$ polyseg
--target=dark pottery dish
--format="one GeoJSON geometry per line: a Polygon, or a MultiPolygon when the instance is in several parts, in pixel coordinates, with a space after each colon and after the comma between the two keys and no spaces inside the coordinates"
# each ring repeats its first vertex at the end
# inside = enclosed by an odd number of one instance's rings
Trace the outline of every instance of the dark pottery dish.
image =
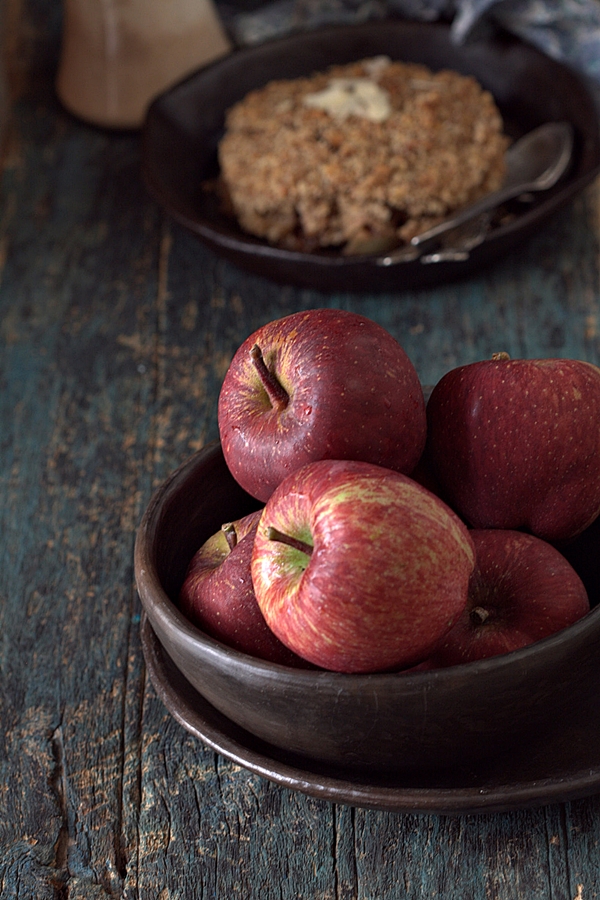
{"type": "Polygon", "coordinates": [[[391,291],[430,286],[473,273],[518,246],[587,185],[600,170],[600,124],[595,102],[583,79],[568,68],[513,37],[503,34],[454,45],[447,25],[388,20],[356,25],[334,26],[288,37],[236,52],[192,75],[156,99],[149,109],[143,130],[142,173],[148,192],[180,223],[216,252],[249,271],[282,282],[320,290],[391,291]],[[423,63],[433,69],[450,68],[476,77],[493,95],[503,115],[507,131],[513,139],[547,121],[565,120],[575,127],[575,150],[572,166],[557,186],[537,196],[532,203],[510,207],[518,212],[488,233],[483,243],[473,249],[466,260],[425,264],[416,259],[388,267],[377,265],[375,256],[344,256],[335,251],[308,253],[279,249],[243,232],[232,218],[224,213],[214,192],[204,190],[204,183],[218,175],[217,146],[223,132],[225,110],[251,90],[275,78],[294,78],[322,70],[332,64],[341,64],[381,53],[396,59],[423,63]]]}
{"type": "Polygon", "coordinates": [[[204,635],[180,613],[175,603],[188,563],[196,549],[226,521],[237,518],[256,506],[229,475],[218,443],[199,451],[171,475],[153,497],[145,513],[137,535],[135,551],[135,578],[145,613],[162,647],[187,681],[222,715],[250,734],[299,762],[333,768],[337,772],[376,776],[399,771],[453,768],[491,759],[549,731],[558,720],[566,731],[579,706],[596,697],[600,686],[600,611],[594,572],[578,564],[583,579],[596,593],[590,597],[595,608],[575,625],[522,650],[483,661],[440,670],[398,674],[347,675],[317,670],[298,670],[264,662],[231,649],[204,635]]]}
{"type": "Polygon", "coordinates": [[[468,764],[445,769],[435,768],[389,772],[345,773],[312,760],[298,759],[292,754],[266,743],[238,726],[219,712],[187,681],[162,647],[144,613],[141,625],[142,648],[150,679],[159,697],[173,717],[193,736],[234,763],[285,788],[296,790],[325,801],[403,813],[467,814],[503,811],[577,799],[600,791],[600,706],[594,693],[588,692],[575,703],[576,715],[566,730],[559,720],[548,730],[521,741],[511,751],[468,764]]]}

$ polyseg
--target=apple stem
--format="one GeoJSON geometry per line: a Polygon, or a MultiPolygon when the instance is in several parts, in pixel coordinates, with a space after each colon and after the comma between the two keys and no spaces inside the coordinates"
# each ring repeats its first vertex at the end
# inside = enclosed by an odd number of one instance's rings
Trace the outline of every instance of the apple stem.
{"type": "Polygon", "coordinates": [[[494,352],[491,357],[492,361],[506,361],[510,360],[510,356],[506,351],[494,352]]]}
{"type": "Polygon", "coordinates": [[[266,535],[268,539],[278,541],[294,548],[310,556],[313,551],[313,546],[306,542],[286,534],[271,526],[268,526],[266,530],[266,535]]]}
{"type": "Polygon", "coordinates": [[[251,349],[250,354],[256,371],[273,407],[275,410],[280,411],[286,408],[289,402],[289,396],[287,392],[272,372],[268,369],[259,346],[256,343],[251,349]]]}
{"type": "Polygon", "coordinates": [[[470,613],[471,622],[475,625],[483,625],[490,615],[489,611],[482,607],[478,606],[472,609],[470,613]]]}
{"type": "Polygon", "coordinates": [[[233,523],[229,522],[222,525],[221,529],[226,539],[230,552],[236,547],[237,543],[237,533],[235,527],[233,523]]]}

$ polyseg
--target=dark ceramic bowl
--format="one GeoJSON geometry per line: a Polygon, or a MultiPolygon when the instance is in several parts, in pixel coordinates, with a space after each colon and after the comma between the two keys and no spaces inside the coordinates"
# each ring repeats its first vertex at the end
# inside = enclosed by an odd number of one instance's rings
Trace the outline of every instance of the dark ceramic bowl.
{"type": "Polygon", "coordinates": [[[391,20],[323,28],[241,50],[197,72],[156,99],[150,107],[143,130],[142,173],[148,192],[180,223],[214,251],[251,272],[282,282],[320,290],[389,291],[431,286],[471,274],[503,256],[539,230],[540,226],[590,183],[600,169],[600,123],[593,97],[582,77],[532,47],[505,33],[473,40],[459,46],[452,42],[448,25],[391,20]],[[448,68],[475,76],[493,95],[503,115],[507,132],[514,138],[547,121],[566,120],[573,125],[575,136],[574,162],[565,177],[550,191],[538,194],[532,204],[513,206],[514,218],[507,217],[464,261],[425,264],[417,260],[382,268],[371,256],[345,256],[335,250],[310,253],[282,250],[243,232],[232,218],[223,213],[214,192],[203,190],[204,182],[218,175],[217,146],[223,132],[225,111],[249,91],[275,78],[297,78],[330,66],[380,54],[396,59],[423,63],[433,69],[448,68]]]}
{"type": "MultiPolygon", "coordinates": [[[[145,513],[135,543],[135,573],[138,591],[152,629],[177,668],[201,695],[232,722],[271,745],[290,754],[296,762],[303,759],[329,767],[330,771],[380,774],[397,770],[454,767],[501,754],[559,721],[565,730],[575,709],[600,689],[600,607],[595,606],[588,615],[567,629],[530,647],[488,660],[439,670],[400,674],[351,675],[315,670],[298,670],[264,662],[231,649],[203,634],[180,613],[175,603],[188,563],[196,549],[226,521],[237,518],[257,507],[230,476],[218,443],[200,451],[171,475],[153,497],[145,513]]],[[[600,528],[595,528],[570,548],[570,557],[584,579],[594,605],[598,602],[600,528]]]]}

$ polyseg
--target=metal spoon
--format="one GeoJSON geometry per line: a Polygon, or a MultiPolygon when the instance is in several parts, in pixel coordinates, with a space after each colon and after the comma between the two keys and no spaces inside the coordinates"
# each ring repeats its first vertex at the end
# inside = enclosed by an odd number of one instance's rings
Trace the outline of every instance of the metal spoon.
{"type": "MultiPolygon", "coordinates": [[[[482,214],[487,213],[512,198],[548,189],[554,185],[564,173],[571,159],[573,147],[573,128],[568,122],[551,122],[538,127],[521,138],[510,147],[506,155],[507,169],[503,186],[436,226],[414,237],[410,244],[377,259],[377,265],[387,266],[418,258],[434,248],[443,236],[478,217],[481,224],[481,241],[485,236],[490,219],[482,214]]],[[[469,241],[469,249],[481,242],[476,237],[469,241]]],[[[433,254],[428,261],[441,261],[440,255],[433,254]]],[[[464,259],[464,254],[454,258],[464,259]]]]}

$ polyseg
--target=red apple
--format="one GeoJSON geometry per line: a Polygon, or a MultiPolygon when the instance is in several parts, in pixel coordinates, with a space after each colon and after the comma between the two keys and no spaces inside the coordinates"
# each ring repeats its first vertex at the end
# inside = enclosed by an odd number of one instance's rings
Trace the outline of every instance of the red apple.
{"type": "Polygon", "coordinates": [[[427,406],[428,432],[427,456],[446,501],[475,528],[525,529],[549,541],[563,541],[583,531],[600,513],[600,369],[583,361],[559,359],[510,360],[506,354],[496,354],[492,359],[463,366],[448,372],[434,388],[427,406]]]}
{"type": "Polygon", "coordinates": [[[427,668],[443,667],[491,657],[521,648],[571,625],[589,611],[590,606],[585,588],[578,574],[557,549],[535,536],[511,530],[472,530],[471,535],[476,550],[476,564],[470,580],[468,603],[459,619],[428,660],[427,668]]]}
{"type": "Polygon", "coordinates": [[[302,657],[323,668],[341,672],[373,672],[409,666],[425,658],[460,615],[466,603],[469,576],[474,564],[474,549],[466,527],[440,499],[405,475],[364,462],[324,460],[309,464],[284,480],[267,502],[255,538],[251,569],[257,600],[265,618],[280,640],[302,657]]]}
{"type": "Polygon", "coordinates": [[[182,611],[192,622],[212,637],[238,650],[263,659],[287,665],[306,665],[279,641],[268,627],[257,604],[252,585],[250,569],[253,542],[261,510],[238,520],[224,525],[221,530],[209,538],[195,554],[190,564],[180,593],[179,604],[182,611]]]}
{"type": "Polygon", "coordinates": [[[417,373],[402,347],[382,326],[360,315],[336,309],[315,309],[299,312],[264,325],[247,338],[235,354],[224,379],[218,403],[219,430],[225,460],[235,479],[253,496],[265,502],[282,479],[308,462],[324,459],[359,459],[409,474],[416,465],[424,447],[426,431],[425,404],[417,373]]]}

